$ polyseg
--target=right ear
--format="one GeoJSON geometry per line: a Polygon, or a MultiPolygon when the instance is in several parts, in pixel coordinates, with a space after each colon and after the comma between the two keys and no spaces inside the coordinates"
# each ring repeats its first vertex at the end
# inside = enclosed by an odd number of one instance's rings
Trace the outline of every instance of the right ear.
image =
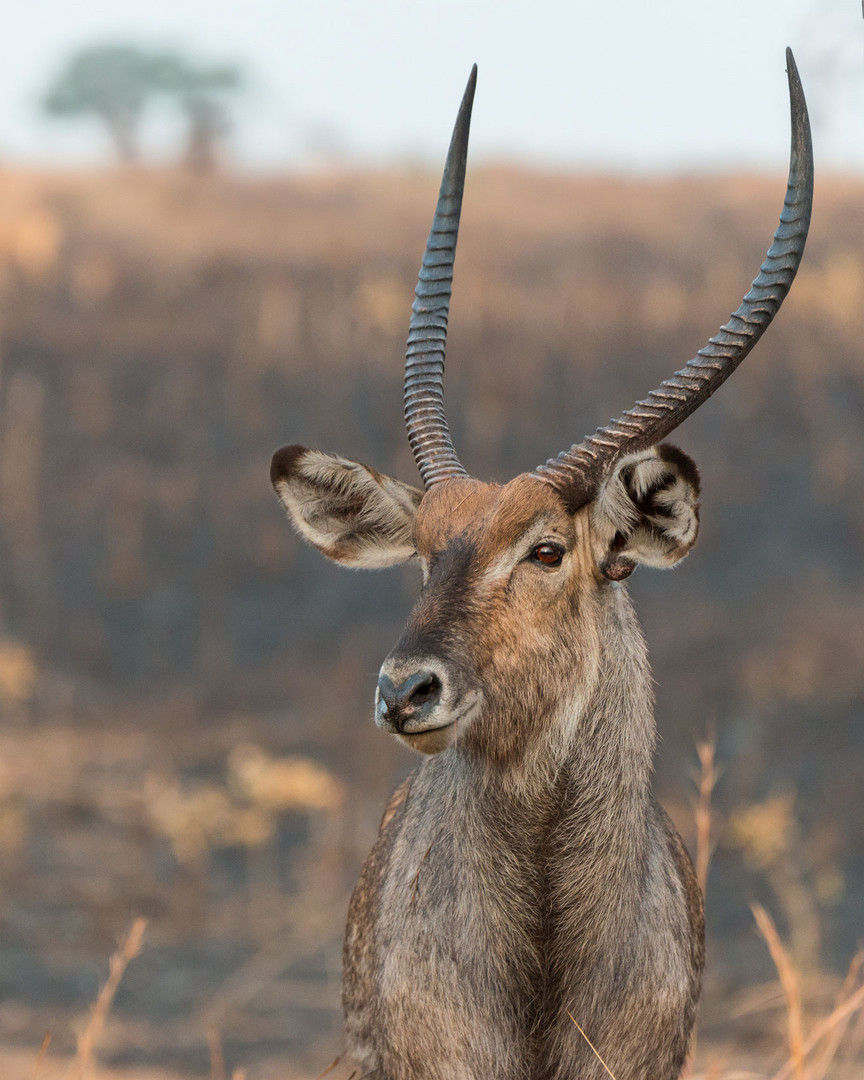
{"type": "Polygon", "coordinates": [[[271,482],[289,518],[301,536],[329,558],[344,565],[363,568],[382,568],[407,561],[415,555],[413,536],[414,517],[424,492],[348,459],[299,446],[286,446],[274,453],[271,466],[271,482]]]}

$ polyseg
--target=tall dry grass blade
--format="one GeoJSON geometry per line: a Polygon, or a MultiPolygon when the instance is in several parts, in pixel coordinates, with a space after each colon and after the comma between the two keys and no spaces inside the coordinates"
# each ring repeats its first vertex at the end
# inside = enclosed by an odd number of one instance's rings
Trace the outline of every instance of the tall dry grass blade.
{"type": "MultiPolygon", "coordinates": [[[[210,1001],[196,1016],[196,1023],[205,1030],[224,1026],[230,1011],[241,1009],[257,994],[285,972],[288,967],[324,946],[333,937],[333,926],[337,917],[337,906],[320,903],[313,905],[303,903],[293,912],[291,928],[273,938],[226,978],[210,1001]]],[[[343,915],[340,899],[338,918],[343,915]]]]}
{"type": "Polygon", "coordinates": [[[846,1042],[844,1050],[844,1057],[850,1061],[855,1061],[864,1046],[864,1010],[860,1010],[855,1021],[850,1035],[846,1042]]]}
{"type": "MultiPolygon", "coordinates": [[[[826,1043],[818,1057],[807,1073],[807,1080],[824,1080],[831,1065],[837,1053],[854,1014],[850,1014],[838,1023],[827,1038],[826,1043]]],[[[853,993],[864,961],[864,951],[859,951],[851,962],[842,986],[835,1000],[835,1009],[840,1008],[853,993]]]]}
{"type": "Polygon", "coordinates": [[[221,1035],[218,1028],[210,1028],[207,1032],[207,1039],[210,1057],[211,1073],[211,1080],[226,1080],[224,1053],[221,1035]]]}
{"type": "Polygon", "coordinates": [[[319,1074],[316,1080],[321,1080],[329,1074],[340,1063],[341,1059],[341,1055],[336,1057],[330,1065],[326,1067],[324,1071],[319,1074]]]}
{"type": "Polygon", "coordinates": [[[787,1028],[790,1059],[793,1063],[796,1080],[804,1080],[804,1069],[805,1063],[803,1014],[799,976],[780,938],[772,918],[761,905],[755,904],[750,906],[759,930],[767,944],[785,994],[787,1003],[787,1028]]]}
{"type": "Polygon", "coordinates": [[[711,840],[712,826],[712,795],[721,771],[715,766],[716,737],[712,734],[697,745],[697,753],[700,764],[699,774],[696,778],[698,798],[694,811],[696,827],[696,848],[695,869],[698,883],[704,897],[707,893],[707,881],[713,849],[711,840]]]}
{"type": "MultiPolygon", "coordinates": [[[[862,986],[827,1017],[813,1028],[812,1032],[802,1047],[802,1051],[805,1058],[809,1055],[819,1042],[847,1018],[860,1010],[864,1010],[864,986],[862,986]]],[[[791,1057],[770,1080],[788,1080],[795,1068],[795,1060],[791,1057]]]]}
{"type": "MultiPolygon", "coordinates": [[[[685,1065],[685,1070],[682,1074],[682,1080],[735,1080],[735,1074],[729,1072],[728,1068],[724,1063],[715,1060],[709,1062],[701,1072],[693,1072],[690,1065],[685,1065]]],[[[764,1076],[753,1074],[743,1080],[765,1080],[764,1076]]],[[[739,1076],[738,1080],[742,1080],[739,1076]]]]}
{"type": "MultiPolygon", "coordinates": [[[[700,891],[704,900],[707,895],[707,881],[713,849],[711,840],[712,826],[712,795],[721,771],[715,766],[716,737],[712,731],[702,742],[697,744],[697,753],[700,764],[699,772],[693,776],[699,794],[694,807],[694,817],[696,829],[695,871],[700,891]]],[[[688,1075],[696,1060],[699,1034],[697,1025],[693,1030],[684,1075],[688,1075]]]]}
{"type": "Polygon", "coordinates": [[[52,1036],[49,1030],[44,1037],[39,1051],[34,1061],[31,1073],[31,1080],[37,1080],[46,1056],[51,1040],[52,1036]]]}
{"type": "Polygon", "coordinates": [[[101,989],[92,1008],[88,1024],[78,1039],[78,1047],[74,1064],[77,1068],[77,1076],[82,1080],[93,1071],[95,1049],[101,1039],[110,1010],[115,996],[129,963],[139,954],[147,923],[146,919],[136,918],[126,939],[109,959],[109,977],[101,989]]]}
{"type": "Polygon", "coordinates": [[[769,983],[756,985],[736,994],[730,1007],[730,1017],[735,1020],[762,1012],[776,1010],[785,1000],[783,989],[776,979],[769,983]]]}
{"type": "Polygon", "coordinates": [[[614,1075],[589,1038],[570,1012],[569,1010],[566,1010],[568,1016],[577,1028],[582,1036],[605,1070],[612,1080],[616,1080],[614,1075]]]}

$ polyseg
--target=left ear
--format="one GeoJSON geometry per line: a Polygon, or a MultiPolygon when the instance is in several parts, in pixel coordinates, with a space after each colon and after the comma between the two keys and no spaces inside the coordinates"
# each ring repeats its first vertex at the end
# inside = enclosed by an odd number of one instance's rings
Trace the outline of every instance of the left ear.
{"type": "Polygon", "coordinates": [[[697,468],[693,460],[677,448],[668,444],[661,444],[647,450],[622,458],[600,492],[594,504],[595,527],[604,539],[608,538],[607,552],[600,564],[601,572],[613,581],[629,576],[638,564],[664,568],[673,566],[686,556],[698,536],[700,480],[697,468]]]}

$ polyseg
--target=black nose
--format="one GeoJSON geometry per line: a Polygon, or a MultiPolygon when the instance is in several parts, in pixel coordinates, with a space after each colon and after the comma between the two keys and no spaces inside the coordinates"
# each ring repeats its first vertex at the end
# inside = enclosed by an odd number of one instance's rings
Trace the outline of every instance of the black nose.
{"type": "Polygon", "coordinates": [[[395,685],[388,675],[381,673],[378,682],[379,699],[375,719],[383,726],[401,731],[408,721],[421,722],[425,715],[431,712],[440,701],[442,686],[440,679],[435,673],[427,670],[420,670],[412,674],[399,685],[395,685]]]}

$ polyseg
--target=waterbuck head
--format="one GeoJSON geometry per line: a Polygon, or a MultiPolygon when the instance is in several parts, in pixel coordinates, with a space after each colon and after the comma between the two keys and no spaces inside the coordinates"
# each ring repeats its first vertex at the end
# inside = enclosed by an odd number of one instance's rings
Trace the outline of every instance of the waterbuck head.
{"type": "Polygon", "coordinates": [[[735,314],[693,359],[623,415],[534,470],[500,486],[470,479],[452,445],[443,405],[445,342],[476,71],[472,71],[453,132],[436,211],[420,272],[408,337],[404,401],[408,435],[425,489],[420,490],[346,458],[293,445],[275,453],[270,474],[278,496],[300,535],[330,558],[351,567],[378,568],[414,560],[423,569],[424,587],[400,640],[381,667],[376,700],[376,723],[419,751],[432,754],[454,745],[501,762],[514,758],[565,706],[571,712],[603,682],[609,652],[632,653],[635,665],[641,662],[641,642],[618,584],[640,564],[668,568],[682,559],[696,540],[699,517],[699,477],[692,459],[663,440],[725,381],[760,338],[788,292],[802,256],[810,217],[813,174],[808,115],[794,59],[786,50],[793,130],[787,194],[777,231],[759,274],[735,314]]]}

